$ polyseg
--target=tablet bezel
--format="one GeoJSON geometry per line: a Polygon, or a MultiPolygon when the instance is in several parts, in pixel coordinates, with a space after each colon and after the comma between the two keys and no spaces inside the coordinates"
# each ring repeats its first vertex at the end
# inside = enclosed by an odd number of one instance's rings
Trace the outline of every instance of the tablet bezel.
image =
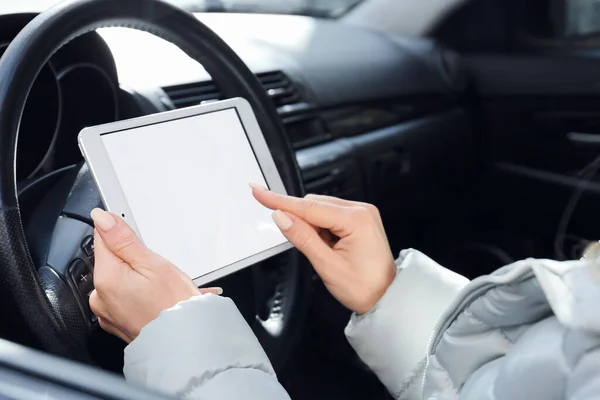
{"type": "MultiPolygon", "coordinates": [[[[249,103],[244,98],[235,98],[226,100],[136,118],[83,129],[78,136],[79,147],[87,163],[101,195],[104,204],[107,210],[122,217],[143,241],[143,237],[140,233],[102,140],[100,136],[150,125],[234,108],[238,115],[269,189],[274,192],[283,194],[287,193],[272,156],[258,123],[249,103]]],[[[195,285],[200,286],[276,255],[293,247],[287,240],[286,242],[193,279],[195,285]]]]}

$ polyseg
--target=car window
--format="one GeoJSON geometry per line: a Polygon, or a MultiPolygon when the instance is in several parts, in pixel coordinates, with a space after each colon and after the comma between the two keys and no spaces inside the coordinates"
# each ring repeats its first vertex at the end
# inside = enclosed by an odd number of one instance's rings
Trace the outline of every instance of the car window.
{"type": "MultiPolygon", "coordinates": [[[[334,18],[342,15],[359,3],[367,0],[165,0],[171,3],[191,11],[198,12],[206,11],[219,12],[277,13],[284,14],[294,14],[314,16],[324,18],[334,18]]],[[[29,11],[42,11],[63,0],[0,0],[0,14],[29,11]]]]}
{"type": "Polygon", "coordinates": [[[600,34],[600,0],[532,0],[521,4],[525,9],[524,16],[525,28],[528,33],[539,39],[547,39],[568,40],[587,37],[600,34]]]}
{"type": "Polygon", "coordinates": [[[593,34],[600,32],[600,2],[597,0],[567,0],[565,6],[565,36],[570,37],[577,36],[581,36],[593,34]]]}
{"type": "Polygon", "coordinates": [[[337,17],[345,13],[349,9],[357,4],[362,0],[253,0],[166,0],[172,3],[193,11],[237,12],[266,13],[295,14],[329,18],[337,17]]]}

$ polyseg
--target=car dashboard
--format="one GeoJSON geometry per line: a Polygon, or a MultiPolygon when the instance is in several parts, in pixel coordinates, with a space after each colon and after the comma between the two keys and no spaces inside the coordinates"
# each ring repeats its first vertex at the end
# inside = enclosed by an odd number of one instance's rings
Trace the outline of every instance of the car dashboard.
{"type": "MultiPolygon", "coordinates": [[[[467,86],[465,71],[457,54],[427,39],[388,36],[332,20],[286,15],[204,13],[195,15],[224,39],[253,71],[276,107],[296,153],[307,193],[318,193],[375,203],[381,209],[385,224],[395,225],[394,220],[433,215],[440,198],[450,195],[470,160],[471,130],[462,103],[467,86]]],[[[203,67],[174,45],[148,33],[125,28],[106,28],[82,36],[67,44],[49,60],[31,91],[19,135],[17,162],[19,186],[26,187],[44,176],[82,161],[76,142],[77,133],[84,127],[214,101],[223,97],[203,67]]],[[[8,43],[34,15],[30,14],[0,15],[0,43],[8,43]]]]}
{"type": "MultiPolygon", "coordinates": [[[[452,127],[464,119],[455,113],[458,101],[466,88],[466,77],[457,54],[426,39],[391,37],[333,21],[288,15],[230,14],[207,13],[196,14],[197,18],[218,33],[236,52],[256,75],[276,106],[295,149],[307,192],[328,194],[345,198],[381,203],[395,191],[393,181],[410,175],[410,170],[419,166],[419,151],[430,153],[426,158],[436,155],[442,143],[432,143],[424,149],[421,145],[440,133],[435,128],[445,130],[444,144],[456,143],[467,130],[464,126],[452,127]],[[418,140],[413,132],[420,132],[418,140]]],[[[146,112],[162,111],[221,99],[220,92],[204,69],[175,46],[144,32],[113,28],[99,32],[112,51],[121,84],[141,96],[148,105],[146,112]]],[[[448,156],[461,160],[458,154],[440,154],[440,165],[445,165],[448,156]]],[[[434,188],[430,193],[417,194],[417,204],[424,205],[422,196],[436,196],[434,188]]]]}

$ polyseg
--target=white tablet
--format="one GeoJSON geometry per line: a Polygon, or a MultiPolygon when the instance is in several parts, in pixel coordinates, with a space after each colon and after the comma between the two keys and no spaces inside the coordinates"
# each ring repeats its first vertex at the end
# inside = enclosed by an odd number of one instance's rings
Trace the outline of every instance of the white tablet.
{"type": "Polygon", "coordinates": [[[259,183],[276,192],[286,193],[284,186],[250,104],[243,99],[237,98],[84,129],[79,135],[80,149],[93,175],[107,209],[124,218],[148,247],[172,262],[189,276],[199,286],[275,255],[292,247],[271,219],[271,211],[262,206],[253,197],[248,183],[259,183]]]}

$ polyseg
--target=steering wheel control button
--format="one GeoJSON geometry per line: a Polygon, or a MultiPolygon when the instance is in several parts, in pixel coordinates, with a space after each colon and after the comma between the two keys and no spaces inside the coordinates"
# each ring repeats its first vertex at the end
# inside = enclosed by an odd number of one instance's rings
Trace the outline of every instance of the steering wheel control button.
{"type": "Polygon", "coordinates": [[[69,271],[70,278],[78,292],[83,302],[87,305],[89,302],[89,295],[94,289],[93,280],[93,276],[90,270],[87,266],[83,260],[77,259],[71,265],[69,271]]]}
{"type": "Polygon", "coordinates": [[[87,257],[92,257],[94,254],[94,241],[92,236],[87,236],[83,241],[81,246],[84,253],[87,257]]]}

